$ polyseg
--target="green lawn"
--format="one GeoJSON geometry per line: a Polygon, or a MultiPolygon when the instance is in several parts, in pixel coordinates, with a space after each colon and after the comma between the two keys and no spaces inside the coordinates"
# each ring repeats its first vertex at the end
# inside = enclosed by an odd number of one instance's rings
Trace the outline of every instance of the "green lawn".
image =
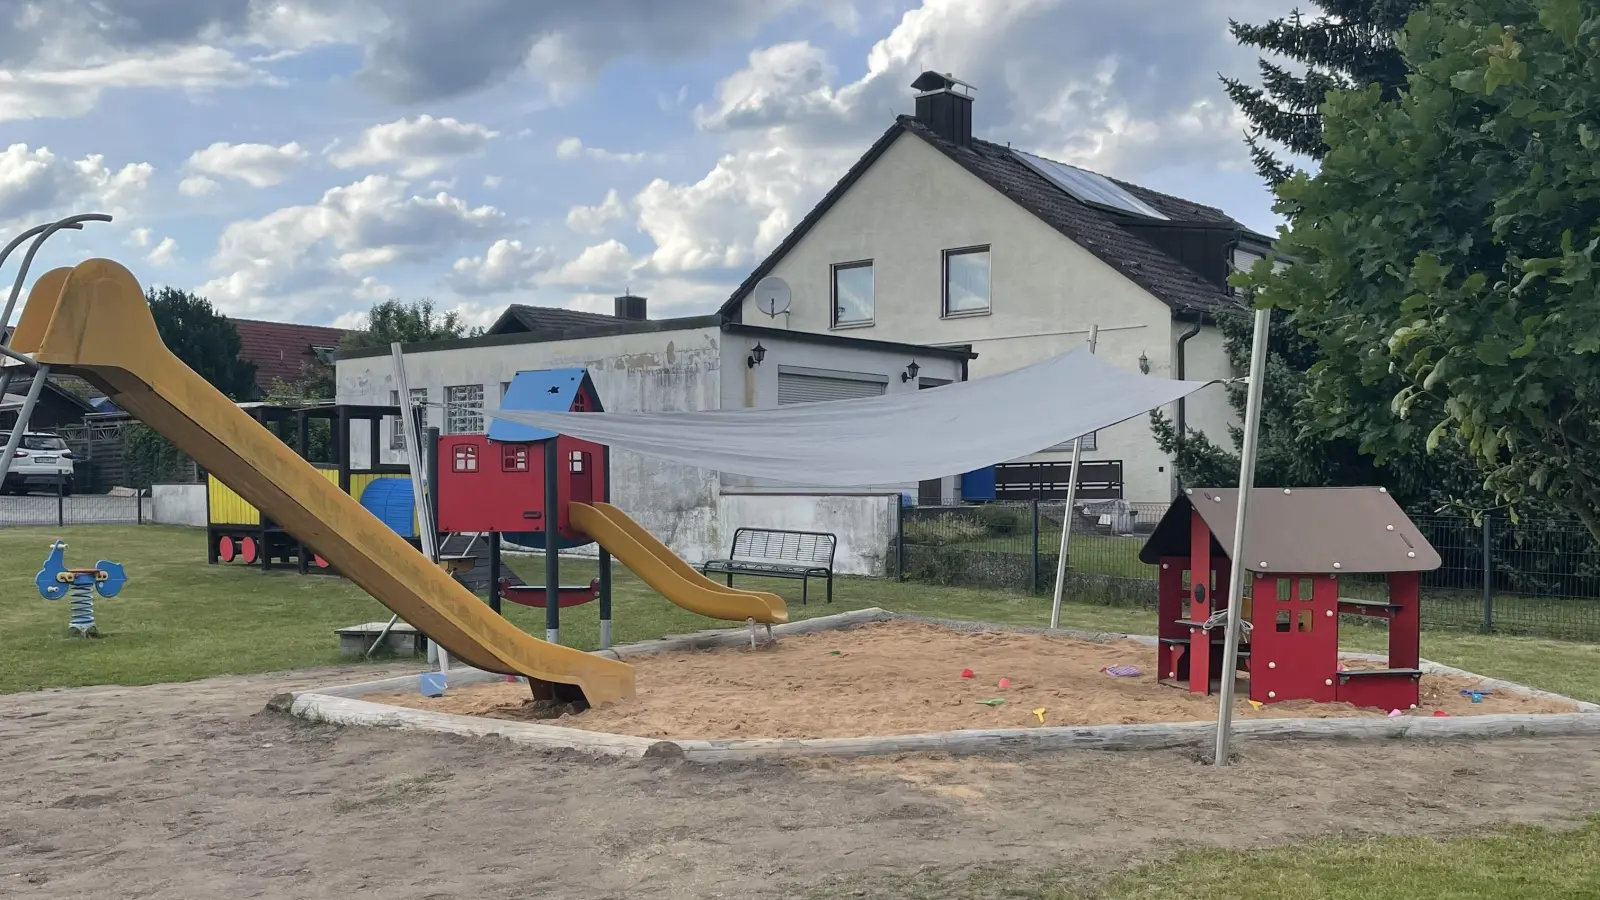
{"type": "MultiPolygon", "coordinates": [[[[202,530],[150,526],[89,526],[72,528],[0,528],[0,633],[4,635],[10,664],[0,669],[0,692],[101,683],[139,684],[339,663],[332,629],[389,617],[386,609],[343,580],[206,563],[202,530]],[[31,580],[57,535],[68,541],[67,564],[83,566],[105,557],[125,564],[130,582],[121,596],[96,602],[103,639],[87,641],[65,637],[66,603],[39,598],[31,580]]],[[[1048,621],[1049,597],[863,578],[840,578],[832,606],[819,601],[815,584],[812,603],[801,607],[797,582],[745,579],[741,584],[775,589],[789,601],[795,619],[873,605],[907,613],[1039,626],[1048,621]]],[[[1423,637],[1423,654],[1440,662],[1600,702],[1600,649],[1597,645],[1448,631],[1427,631],[1423,637]]],[[[667,603],[618,565],[615,583],[615,639],[621,642],[728,625],[691,614],[667,603]]],[[[1068,602],[1061,617],[1064,627],[1151,634],[1154,614],[1145,609],[1068,602]]],[[[589,649],[597,643],[595,605],[564,611],[563,643],[589,649]]],[[[1345,628],[1346,644],[1354,649],[1381,650],[1386,636],[1377,629],[1345,628]]],[[[508,616],[531,633],[543,634],[543,611],[508,604],[508,616]]],[[[593,563],[563,560],[563,582],[592,578],[593,563]]],[[[509,563],[534,582],[543,574],[540,558],[512,558],[509,563]]]]}
{"type": "Polygon", "coordinates": [[[1407,837],[1349,841],[1328,840],[1264,851],[1210,851],[1185,853],[1174,860],[1123,873],[1097,889],[1073,890],[1082,877],[1069,872],[1022,872],[997,867],[959,873],[926,872],[910,876],[875,877],[852,883],[831,885],[811,897],[864,896],[882,900],[1148,900],[1283,900],[1370,900],[1374,898],[1404,898],[1408,900],[1588,900],[1600,895],[1600,818],[1584,827],[1564,832],[1526,826],[1448,840],[1407,837]]]}

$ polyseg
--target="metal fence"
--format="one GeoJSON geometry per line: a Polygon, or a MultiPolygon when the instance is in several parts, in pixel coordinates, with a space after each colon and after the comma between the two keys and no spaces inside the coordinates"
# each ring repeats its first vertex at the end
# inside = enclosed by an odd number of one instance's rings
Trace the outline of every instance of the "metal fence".
{"type": "MultiPolygon", "coordinates": [[[[1580,523],[1544,521],[1514,523],[1504,517],[1417,516],[1414,520],[1443,558],[1440,569],[1422,574],[1424,626],[1581,640],[1600,640],[1600,549],[1580,523]]],[[[1065,509],[1063,503],[1025,502],[903,509],[891,564],[906,580],[1045,595],[1053,593],[1065,509]]],[[[1154,607],[1156,568],[1139,562],[1138,553],[1168,505],[1109,502],[1079,502],[1072,519],[1064,593],[1075,601],[1154,607]]],[[[1359,596],[1381,588],[1350,577],[1344,590],[1359,596]]]]}
{"type": "Polygon", "coordinates": [[[0,527],[15,526],[49,526],[62,527],[76,525],[118,524],[142,524],[152,520],[152,499],[147,496],[100,494],[66,494],[56,491],[48,494],[34,493],[23,495],[0,495],[0,527]]]}

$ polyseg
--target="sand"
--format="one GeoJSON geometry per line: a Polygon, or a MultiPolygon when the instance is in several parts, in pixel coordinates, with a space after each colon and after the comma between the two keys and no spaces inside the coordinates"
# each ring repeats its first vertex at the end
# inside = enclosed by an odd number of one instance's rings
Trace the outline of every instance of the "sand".
{"type": "MultiPolygon", "coordinates": [[[[1153,649],[1128,639],[1102,643],[1067,637],[1002,633],[964,633],[922,623],[888,622],[848,630],[787,637],[775,645],[660,654],[636,658],[638,694],[633,700],[564,717],[557,723],[587,730],[661,738],[814,738],[901,734],[953,730],[1214,720],[1217,699],[1156,682],[1153,649]],[[1101,668],[1133,664],[1143,672],[1137,677],[1110,677],[1101,668]],[[996,707],[978,703],[988,698],[1006,701],[996,707]],[[972,669],[973,679],[959,677],[962,669],[972,669]]],[[[1577,711],[1572,704],[1498,690],[1477,704],[1458,692],[1481,687],[1476,679],[1423,676],[1419,709],[1405,714],[1427,716],[1440,709],[1452,715],[1547,714],[1577,711]]],[[[513,719],[534,719],[526,684],[498,682],[458,688],[437,699],[410,692],[366,696],[366,700],[443,712],[513,719]]],[[[1235,711],[1237,719],[1384,716],[1390,711],[1339,703],[1281,702],[1255,709],[1241,698],[1235,711]]]]}
{"type": "Polygon", "coordinates": [[[1395,835],[1444,837],[1504,824],[1579,825],[1600,806],[1600,746],[1591,738],[1357,742],[1243,742],[1235,765],[1220,770],[1200,765],[1193,751],[1038,753],[946,759],[922,756],[727,766],[606,761],[575,753],[543,753],[502,741],[388,729],[342,728],[261,712],[265,699],[280,692],[415,673],[420,665],[386,665],[214,679],[190,684],[86,688],[0,696],[0,896],[44,900],[183,898],[451,900],[659,900],[841,898],[968,900],[979,895],[958,882],[975,867],[995,866],[1019,873],[1049,872],[1066,880],[1062,892],[1092,896],[1115,873],[1189,849],[1272,847],[1316,838],[1395,835]]]}

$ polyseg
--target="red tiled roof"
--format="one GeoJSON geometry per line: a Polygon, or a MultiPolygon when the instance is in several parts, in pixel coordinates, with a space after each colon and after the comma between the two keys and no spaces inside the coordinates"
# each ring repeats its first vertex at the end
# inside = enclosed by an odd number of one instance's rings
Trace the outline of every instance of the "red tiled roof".
{"type": "Polygon", "coordinates": [[[305,364],[315,361],[312,347],[337,348],[348,331],[340,328],[229,318],[241,338],[240,357],[256,365],[256,383],[264,394],[270,389],[275,378],[291,381],[299,377],[305,364]]]}

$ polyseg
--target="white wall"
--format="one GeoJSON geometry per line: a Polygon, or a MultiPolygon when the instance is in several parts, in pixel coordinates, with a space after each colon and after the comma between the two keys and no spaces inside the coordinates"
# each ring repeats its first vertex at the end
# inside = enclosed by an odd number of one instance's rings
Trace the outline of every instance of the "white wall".
{"type": "Polygon", "coordinates": [[[151,518],[156,524],[205,527],[208,523],[207,485],[203,484],[156,484],[151,486],[151,518]]]}
{"type": "MultiPolygon", "coordinates": [[[[1203,432],[1214,444],[1232,450],[1232,439],[1227,426],[1240,423],[1227,399],[1227,388],[1221,385],[1213,385],[1191,395],[1186,402],[1186,426],[1203,432]]],[[[1216,326],[1206,325],[1185,345],[1185,378],[1189,380],[1227,379],[1237,375],[1228,358],[1222,333],[1216,326]]],[[[1193,324],[1175,321],[1173,325],[1174,340],[1193,324]]],[[[1175,406],[1168,416],[1175,415],[1175,406]]]]}
{"type": "MultiPolygon", "coordinates": [[[[428,388],[430,402],[441,403],[446,385],[485,384],[486,416],[498,408],[501,382],[510,381],[519,370],[587,366],[605,409],[612,411],[692,411],[718,408],[721,385],[720,331],[711,328],[621,335],[566,341],[509,343],[406,354],[407,381],[412,388],[428,388]]],[[[619,450],[611,456],[611,500],[690,562],[702,561],[721,543],[717,521],[717,473],[665,463],[619,450]]],[[[387,404],[394,385],[391,358],[387,355],[337,361],[337,400],[344,404],[387,404]]],[[[442,408],[429,408],[429,425],[443,425],[442,408]]],[[[365,438],[355,435],[352,442],[352,455],[363,455],[365,438]]]]}
{"type": "MultiPolygon", "coordinates": [[[[725,494],[720,502],[720,515],[724,524],[725,542],[713,556],[723,557],[730,551],[734,529],[742,526],[832,533],[836,535],[835,573],[840,574],[879,576],[887,574],[887,553],[894,538],[894,507],[899,495],[810,496],[800,495],[725,494]]],[[[810,596],[815,603],[824,595],[818,590],[810,596]]],[[[753,581],[746,586],[755,587],[759,582],[753,581]]]]}
{"type": "MultiPolygon", "coordinates": [[[[742,311],[743,322],[899,342],[941,345],[971,343],[980,356],[970,364],[971,379],[997,374],[1082,346],[1092,323],[1101,326],[1097,353],[1117,366],[1136,370],[1141,353],[1149,360],[1150,375],[1171,376],[1172,316],[1169,307],[915,136],[903,134],[773,270],[790,284],[793,296],[790,314],[770,319],[748,299],[742,311]],[[985,244],[991,246],[991,312],[941,319],[944,250],[985,244]],[[875,314],[871,325],[830,328],[831,265],[865,259],[874,260],[875,314]]],[[[1084,452],[1085,460],[1122,459],[1128,499],[1141,502],[1170,500],[1172,466],[1150,435],[1148,418],[1142,416],[1099,433],[1097,450],[1084,452]]],[[[1189,343],[1189,371],[1203,371],[1202,350],[1189,343]]],[[[1039,454],[1029,459],[1070,459],[1069,450],[1039,454]]],[[[1040,414],[1049,414],[1049,398],[1039,398],[1040,414]]]]}

